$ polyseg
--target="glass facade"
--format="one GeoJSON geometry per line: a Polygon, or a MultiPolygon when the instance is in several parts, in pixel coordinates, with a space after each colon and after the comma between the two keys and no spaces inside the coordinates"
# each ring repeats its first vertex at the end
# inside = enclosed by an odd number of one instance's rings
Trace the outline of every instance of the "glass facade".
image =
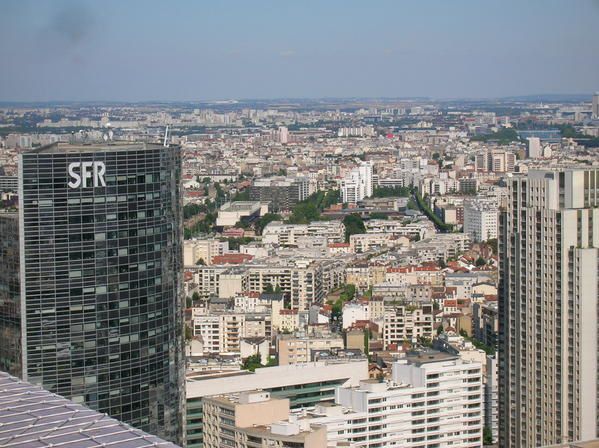
{"type": "Polygon", "coordinates": [[[57,144],[20,154],[20,223],[22,284],[23,377],[28,381],[165,439],[182,443],[184,360],[183,356],[182,253],[181,161],[178,148],[148,145],[63,146],[57,144]]]}
{"type": "Polygon", "coordinates": [[[0,212],[0,338],[0,369],[15,376],[22,376],[21,351],[21,315],[19,269],[19,248],[18,217],[16,213],[0,212]]]}

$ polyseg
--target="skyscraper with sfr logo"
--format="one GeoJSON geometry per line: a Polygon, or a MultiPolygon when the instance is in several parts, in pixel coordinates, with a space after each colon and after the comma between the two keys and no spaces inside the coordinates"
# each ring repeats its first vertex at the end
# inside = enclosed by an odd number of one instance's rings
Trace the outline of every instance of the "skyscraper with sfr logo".
{"type": "Polygon", "coordinates": [[[147,144],[64,145],[53,144],[20,154],[18,235],[20,278],[20,298],[12,297],[11,319],[0,319],[12,323],[10,335],[21,334],[21,341],[10,345],[21,353],[13,359],[20,359],[21,376],[28,381],[151,433],[182,444],[184,389],[182,278],[182,212],[180,188],[181,162],[178,148],[147,144]]]}

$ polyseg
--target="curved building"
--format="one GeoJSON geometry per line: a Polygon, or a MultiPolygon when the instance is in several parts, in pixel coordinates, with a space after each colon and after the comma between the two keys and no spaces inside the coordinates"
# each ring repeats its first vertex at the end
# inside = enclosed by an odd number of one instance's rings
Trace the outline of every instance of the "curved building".
{"type": "Polygon", "coordinates": [[[79,146],[54,144],[20,154],[19,199],[19,229],[21,284],[22,375],[25,380],[165,439],[181,443],[184,399],[183,310],[181,293],[182,271],[182,214],[180,188],[180,154],[177,148],[146,144],[96,145],[79,146]]]}

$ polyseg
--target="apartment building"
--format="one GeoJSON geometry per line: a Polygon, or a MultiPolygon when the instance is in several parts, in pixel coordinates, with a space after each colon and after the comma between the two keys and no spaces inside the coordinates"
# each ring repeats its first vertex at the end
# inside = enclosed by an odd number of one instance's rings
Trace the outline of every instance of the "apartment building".
{"type": "Polygon", "coordinates": [[[365,380],[360,382],[359,386],[338,388],[334,407],[318,406],[308,413],[309,423],[325,426],[327,431],[327,447],[349,446],[359,448],[408,447],[481,447],[483,423],[482,402],[482,376],[480,363],[462,361],[458,357],[431,351],[411,355],[393,364],[391,381],[365,380]]]}
{"type": "Polygon", "coordinates": [[[192,325],[194,337],[199,337],[202,343],[202,348],[204,353],[240,353],[241,349],[241,341],[243,338],[258,337],[264,337],[270,340],[272,333],[272,320],[270,311],[266,313],[249,313],[227,312],[219,313],[209,312],[194,315],[192,325]]]}
{"type": "Polygon", "coordinates": [[[499,304],[499,445],[511,448],[549,445],[570,441],[594,439],[599,435],[598,315],[599,247],[599,168],[555,168],[529,171],[527,175],[516,176],[508,181],[508,198],[500,215],[499,257],[500,261],[499,304]]]}
{"type": "Polygon", "coordinates": [[[262,241],[266,244],[275,244],[286,247],[298,247],[301,237],[325,237],[328,243],[340,243],[345,241],[345,227],[342,221],[319,221],[308,224],[286,224],[281,221],[274,221],[268,224],[264,229],[262,233],[262,241]]]}
{"type": "Polygon", "coordinates": [[[270,202],[270,211],[275,211],[290,210],[296,204],[306,199],[309,195],[309,179],[305,177],[286,177],[277,176],[255,179],[249,191],[251,201],[270,202]]]}
{"type": "Polygon", "coordinates": [[[342,180],[340,185],[342,201],[349,204],[355,204],[365,198],[373,195],[373,167],[372,162],[361,162],[359,166],[355,168],[342,180]]]}
{"type": "Polygon", "coordinates": [[[432,341],[433,333],[433,324],[434,320],[432,303],[420,303],[416,304],[402,304],[386,306],[384,314],[383,337],[385,348],[392,344],[400,345],[405,341],[416,343],[421,337],[432,341]]]}
{"type": "Polygon", "coordinates": [[[490,199],[473,199],[464,201],[464,233],[468,234],[474,242],[479,242],[497,238],[498,232],[498,204],[496,200],[490,199]]]}
{"type": "Polygon", "coordinates": [[[277,338],[277,350],[279,365],[299,364],[313,361],[312,356],[314,352],[335,349],[344,349],[344,342],[342,336],[335,334],[301,334],[295,335],[291,334],[280,334],[277,338]]]}
{"type": "Polygon", "coordinates": [[[203,403],[204,433],[203,444],[205,448],[220,448],[224,446],[232,446],[238,448],[285,447],[310,448],[320,448],[326,445],[326,432],[323,426],[311,425],[307,429],[297,425],[279,423],[289,417],[289,399],[272,397],[269,392],[261,391],[250,391],[237,394],[222,395],[206,398],[203,403]]]}
{"type": "Polygon", "coordinates": [[[184,266],[192,266],[198,263],[202,263],[206,265],[211,265],[214,257],[223,255],[229,251],[228,242],[215,239],[198,240],[194,239],[184,241],[183,254],[184,266]]]}
{"type": "Polygon", "coordinates": [[[203,446],[203,400],[207,397],[217,394],[228,394],[259,389],[270,393],[271,397],[288,398],[292,409],[314,406],[320,403],[333,403],[335,398],[335,390],[337,386],[357,386],[360,380],[368,378],[368,362],[362,359],[354,362],[315,362],[258,369],[254,372],[243,371],[229,372],[222,372],[208,375],[203,373],[188,376],[186,382],[187,407],[186,411],[187,448],[199,448],[203,446]]]}

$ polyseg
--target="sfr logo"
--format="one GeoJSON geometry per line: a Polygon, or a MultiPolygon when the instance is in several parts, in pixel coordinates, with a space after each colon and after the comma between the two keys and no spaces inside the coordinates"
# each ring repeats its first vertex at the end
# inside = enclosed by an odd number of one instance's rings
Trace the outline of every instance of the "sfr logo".
{"type": "Polygon", "coordinates": [[[72,180],[68,184],[69,187],[74,189],[80,187],[84,188],[91,187],[92,185],[88,185],[88,179],[93,181],[93,187],[106,186],[104,176],[106,170],[104,162],[74,162],[69,164],[68,168],[68,172],[72,180]]]}

